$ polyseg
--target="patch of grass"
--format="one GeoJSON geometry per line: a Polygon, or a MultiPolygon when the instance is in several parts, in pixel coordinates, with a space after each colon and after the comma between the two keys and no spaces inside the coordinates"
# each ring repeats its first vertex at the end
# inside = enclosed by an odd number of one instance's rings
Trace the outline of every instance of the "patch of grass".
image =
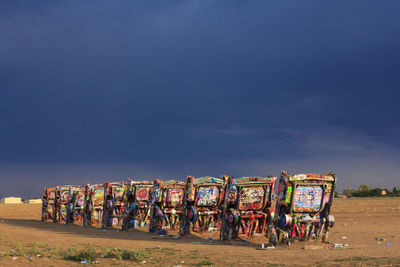
{"type": "Polygon", "coordinates": [[[151,253],[147,251],[144,250],[140,251],[136,251],[125,249],[123,249],[121,255],[123,260],[129,260],[138,262],[147,259],[151,258],[151,253]]]}
{"type": "Polygon", "coordinates": [[[103,249],[101,253],[101,257],[106,258],[110,258],[121,259],[120,252],[120,250],[116,248],[107,248],[103,249]]]}
{"type": "Polygon", "coordinates": [[[137,251],[125,249],[109,248],[107,248],[102,250],[101,256],[104,258],[110,258],[126,260],[138,262],[145,260],[148,260],[152,258],[152,252],[149,250],[141,250],[137,251]]]}
{"type": "Polygon", "coordinates": [[[77,261],[82,261],[86,260],[89,262],[95,261],[96,259],[96,252],[95,248],[91,245],[87,245],[83,248],[78,250],[77,248],[72,247],[67,250],[64,255],[64,259],[68,260],[77,261]]]}
{"type": "Polygon", "coordinates": [[[211,266],[215,264],[209,261],[205,260],[204,261],[200,261],[200,262],[195,265],[197,266],[211,266]]]}
{"type": "Polygon", "coordinates": [[[12,251],[2,253],[3,255],[8,256],[35,256],[39,255],[39,257],[54,258],[61,255],[62,254],[58,246],[52,247],[50,247],[44,243],[38,242],[37,243],[29,244],[28,247],[23,247],[22,243],[18,243],[12,251]]]}

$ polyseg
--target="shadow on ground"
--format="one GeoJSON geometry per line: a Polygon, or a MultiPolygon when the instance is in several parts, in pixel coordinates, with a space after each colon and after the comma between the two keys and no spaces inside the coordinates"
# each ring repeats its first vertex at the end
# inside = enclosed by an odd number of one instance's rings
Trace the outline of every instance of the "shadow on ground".
{"type": "Polygon", "coordinates": [[[135,241],[139,240],[144,241],[151,241],[164,242],[197,244],[212,245],[230,245],[234,246],[257,247],[260,245],[249,241],[244,242],[240,240],[222,241],[218,240],[218,232],[212,232],[196,235],[198,234],[192,234],[175,239],[172,237],[176,235],[175,233],[168,233],[163,237],[155,233],[146,232],[145,228],[139,229],[131,229],[127,231],[122,231],[115,229],[108,229],[107,231],[103,231],[99,228],[88,226],[83,227],[83,226],[72,224],[64,224],[48,222],[43,222],[38,220],[24,219],[0,219],[2,223],[12,226],[24,228],[24,230],[29,231],[29,228],[33,228],[44,231],[51,231],[66,235],[93,238],[102,238],[124,240],[130,240],[135,241]]]}

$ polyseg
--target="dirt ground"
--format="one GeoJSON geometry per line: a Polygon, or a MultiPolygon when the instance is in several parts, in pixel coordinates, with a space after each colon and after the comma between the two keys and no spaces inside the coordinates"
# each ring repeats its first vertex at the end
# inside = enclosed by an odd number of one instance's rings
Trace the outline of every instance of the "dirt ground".
{"type": "Polygon", "coordinates": [[[57,224],[40,221],[41,206],[37,204],[16,204],[0,205],[0,266],[74,266],[83,265],[82,263],[65,259],[63,255],[68,248],[73,247],[80,249],[90,244],[94,247],[98,262],[93,266],[136,266],[140,265],[161,266],[204,266],[267,265],[350,266],[364,266],[373,265],[400,266],[400,198],[368,198],[354,199],[335,199],[332,213],[335,217],[336,222],[330,233],[330,242],[349,244],[342,249],[323,248],[313,241],[307,242],[298,242],[290,246],[279,246],[274,249],[257,250],[264,237],[256,237],[245,242],[240,240],[226,243],[217,240],[217,233],[206,234],[202,236],[193,235],[179,239],[174,239],[168,235],[162,237],[142,231],[120,232],[116,230],[109,230],[105,232],[95,228],[72,225],[57,224]],[[143,252],[133,260],[124,260],[116,258],[105,258],[100,255],[107,248],[126,249],[143,252]],[[214,238],[210,243],[210,237],[214,238]]]}

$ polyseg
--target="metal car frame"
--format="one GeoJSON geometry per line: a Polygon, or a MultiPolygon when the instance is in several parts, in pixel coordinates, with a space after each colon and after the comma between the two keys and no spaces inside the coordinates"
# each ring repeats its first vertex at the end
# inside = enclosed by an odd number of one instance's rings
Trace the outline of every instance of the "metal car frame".
{"type": "Polygon", "coordinates": [[[46,221],[50,220],[54,222],[56,221],[55,219],[56,215],[55,210],[55,206],[56,188],[54,187],[45,187],[43,192],[42,199],[42,212],[41,221],[46,221]]]}
{"type": "Polygon", "coordinates": [[[276,206],[276,217],[274,225],[278,242],[286,241],[287,243],[291,242],[295,239],[302,240],[318,239],[324,242],[328,239],[329,228],[334,226],[334,217],[330,213],[334,197],[336,182],[336,174],[330,171],[326,175],[322,174],[304,174],[290,175],[287,171],[282,171],[279,181],[278,196],[276,206]]]}
{"type": "Polygon", "coordinates": [[[105,192],[104,209],[103,214],[104,212],[102,223],[102,228],[104,229],[110,226],[120,228],[122,223],[126,193],[128,187],[126,182],[108,182],[104,184],[105,192]]]}
{"type": "Polygon", "coordinates": [[[77,185],[63,185],[61,186],[57,186],[55,192],[55,201],[54,205],[55,211],[55,222],[62,222],[67,224],[73,221],[73,204],[72,200],[73,192],[81,187],[77,185]]]}
{"type": "Polygon", "coordinates": [[[191,225],[193,231],[198,232],[217,230],[220,226],[221,204],[223,200],[225,183],[224,179],[207,176],[208,177],[201,177],[196,179],[191,176],[187,176],[186,187],[184,199],[184,211],[181,223],[180,234],[182,235],[189,234],[191,230],[191,225]]]}
{"type": "Polygon", "coordinates": [[[122,227],[123,230],[127,230],[131,228],[144,227],[147,223],[150,218],[150,212],[152,201],[153,187],[153,182],[149,181],[138,181],[130,180],[127,184],[126,196],[125,201],[125,209],[122,227]]]}
{"type": "Polygon", "coordinates": [[[72,219],[73,223],[80,225],[83,225],[84,221],[85,213],[85,192],[86,192],[85,188],[80,187],[80,188],[74,190],[71,200],[72,206],[72,212],[73,214],[72,219]]]}
{"type": "Polygon", "coordinates": [[[235,238],[252,236],[256,234],[269,236],[268,235],[273,218],[272,200],[273,200],[276,177],[270,176],[264,177],[245,177],[237,178],[229,177],[225,190],[222,217],[222,223],[220,239],[225,240],[235,238]]]}
{"type": "Polygon", "coordinates": [[[85,216],[84,221],[84,225],[90,225],[96,227],[101,227],[102,225],[104,213],[103,211],[104,209],[105,194],[106,190],[105,189],[104,184],[87,184],[85,188],[85,203],[84,212],[85,216]]]}
{"type": "Polygon", "coordinates": [[[151,220],[149,229],[150,233],[163,228],[167,228],[171,230],[175,230],[175,226],[181,221],[183,212],[184,192],[185,194],[186,183],[181,181],[169,180],[167,181],[155,180],[153,193],[151,213],[151,220]]]}

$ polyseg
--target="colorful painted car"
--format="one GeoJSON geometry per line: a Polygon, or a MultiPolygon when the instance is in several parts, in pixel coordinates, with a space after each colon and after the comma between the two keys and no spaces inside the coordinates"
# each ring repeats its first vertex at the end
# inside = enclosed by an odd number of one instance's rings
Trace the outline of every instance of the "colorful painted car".
{"type": "Polygon", "coordinates": [[[96,227],[101,227],[103,220],[103,212],[105,197],[105,189],[104,184],[95,184],[91,185],[87,184],[85,190],[85,209],[84,207],[85,212],[84,225],[90,225],[96,227]]]}
{"type": "Polygon", "coordinates": [[[127,183],[123,182],[110,182],[112,183],[107,182],[104,186],[105,190],[104,215],[102,222],[102,228],[106,228],[110,226],[119,228],[122,224],[126,194],[127,188],[128,188],[127,183]]]}
{"type": "Polygon", "coordinates": [[[75,190],[76,190],[82,187],[75,185],[63,185],[61,186],[57,186],[55,192],[55,221],[58,222],[69,223],[73,221],[73,197],[75,190]]]}
{"type": "Polygon", "coordinates": [[[330,214],[331,206],[333,201],[336,183],[336,176],[333,172],[329,172],[325,175],[323,174],[302,174],[292,175],[282,170],[279,182],[278,193],[278,197],[276,205],[276,217],[274,225],[278,242],[286,241],[288,243],[296,239],[303,240],[316,239],[320,239],[324,242],[327,241],[329,228],[334,226],[334,217],[330,214]]]}
{"type": "Polygon", "coordinates": [[[184,192],[186,187],[186,183],[184,182],[172,180],[167,181],[155,180],[154,183],[154,187],[151,211],[151,221],[149,229],[150,233],[163,228],[175,230],[175,226],[180,222],[182,218],[183,208],[183,204],[184,192]]]}
{"type": "Polygon", "coordinates": [[[181,224],[180,234],[183,235],[190,233],[190,228],[192,225],[192,230],[198,232],[217,230],[220,226],[221,204],[223,200],[225,181],[220,178],[208,177],[195,178],[189,175],[187,178],[184,205],[184,212],[181,224]]]}
{"type": "Polygon", "coordinates": [[[80,225],[83,225],[85,213],[84,211],[85,207],[85,188],[79,188],[75,190],[74,190],[71,201],[72,204],[73,202],[73,223],[80,225]]]}
{"type": "Polygon", "coordinates": [[[130,180],[127,184],[126,196],[125,201],[125,209],[124,211],[122,229],[127,230],[138,226],[143,227],[146,225],[150,215],[150,210],[152,202],[153,182],[147,181],[136,181],[130,180]]]}
{"type": "Polygon", "coordinates": [[[55,203],[56,193],[56,188],[54,187],[45,187],[44,190],[42,197],[42,215],[41,219],[42,221],[46,221],[50,220],[54,222],[56,221],[55,217],[56,217],[55,203]]]}
{"type": "Polygon", "coordinates": [[[221,234],[221,240],[250,236],[257,234],[268,236],[273,220],[273,211],[271,207],[274,194],[274,188],[276,177],[270,176],[265,177],[245,177],[237,178],[229,177],[224,196],[225,196],[223,207],[221,234]]]}

